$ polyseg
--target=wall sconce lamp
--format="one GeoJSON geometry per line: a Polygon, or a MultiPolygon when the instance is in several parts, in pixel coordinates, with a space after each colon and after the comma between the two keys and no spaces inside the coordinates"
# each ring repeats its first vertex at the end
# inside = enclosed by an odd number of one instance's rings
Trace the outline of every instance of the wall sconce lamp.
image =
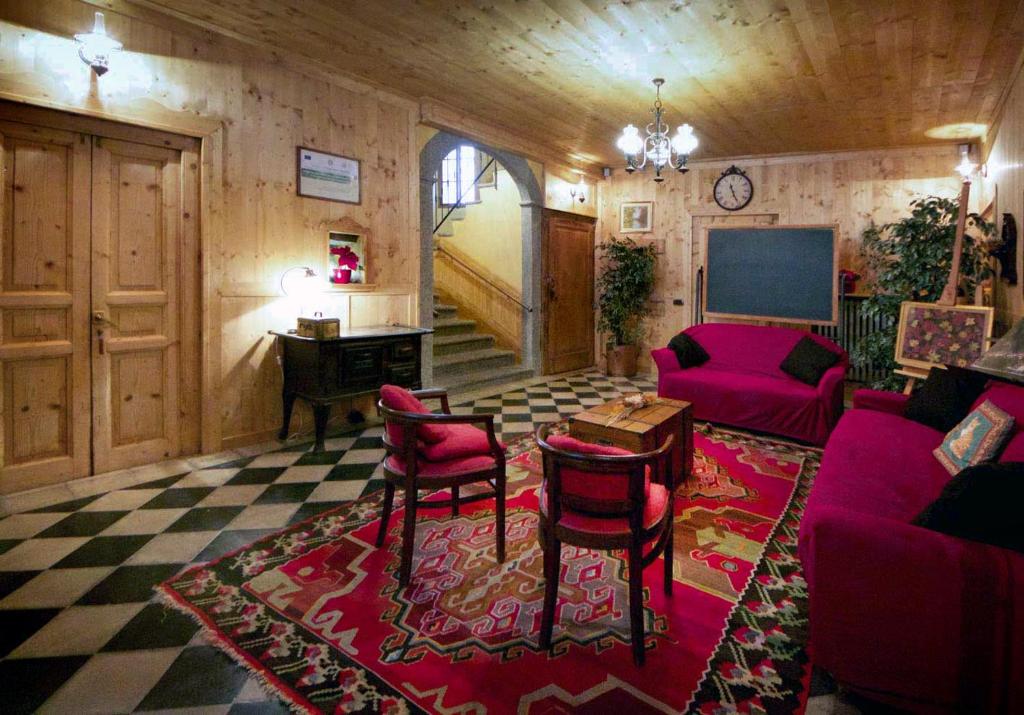
{"type": "Polygon", "coordinates": [[[577,200],[581,203],[586,202],[586,190],[587,188],[584,179],[584,175],[581,173],[577,184],[570,188],[569,192],[571,199],[577,200]]]}
{"type": "Polygon", "coordinates": [[[975,172],[977,165],[970,160],[971,146],[969,143],[959,144],[960,157],[961,157],[960,163],[954,168],[961,176],[964,182],[969,182],[971,175],[975,172]]]}
{"type": "Polygon", "coordinates": [[[109,69],[109,62],[112,54],[123,50],[123,44],[106,35],[104,16],[102,12],[95,12],[94,27],[90,33],[79,33],[74,36],[75,41],[79,44],[79,55],[83,62],[90,66],[98,76],[104,75],[109,69]]]}

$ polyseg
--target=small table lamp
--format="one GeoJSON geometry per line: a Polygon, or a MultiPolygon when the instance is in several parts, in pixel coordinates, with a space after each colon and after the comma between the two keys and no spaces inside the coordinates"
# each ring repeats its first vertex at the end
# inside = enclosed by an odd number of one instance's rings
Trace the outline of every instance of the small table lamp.
{"type": "Polygon", "coordinates": [[[1020,382],[1024,382],[1024,318],[1018,322],[990,348],[986,351],[971,365],[972,369],[1004,379],[1020,382]]]}

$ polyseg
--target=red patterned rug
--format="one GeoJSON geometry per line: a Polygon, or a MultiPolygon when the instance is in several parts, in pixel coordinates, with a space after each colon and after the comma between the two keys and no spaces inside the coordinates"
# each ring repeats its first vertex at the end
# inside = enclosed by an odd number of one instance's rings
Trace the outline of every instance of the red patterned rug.
{"type": "Polygon", "coordinates": [[[794,554],[800,514],[820,457],[817,450],[726,431],[701,428],[695,436],[695,475],[676,501],[675,595],[663,596],[661,567],[655,563],[645,571],[646,665],[638,670],[631,661],[624,557],[619,554],[565,546],[552,653],[536,648],[543,592],[542,557],[537,541],[538,452],[531,437],[512,445],[508,472],[507,559],[501,566],[495,560],[493,500],[474,501],[453,519],[446,508],[424,510],[418,524],[411,582],[407,589],[397,589],[401,512],[397,505],[385,547],[373,547],[380,506],[380,492],[274,534],[211,563],[188,570],[158,587],[167,602],[200,620],[213,640],[299,710],[313,712],[446,712],[473,713],[652,712],[750,713],[799,711],[805,702],[809,667],[803,648],[806,625],[806,593],[794,554]]]}

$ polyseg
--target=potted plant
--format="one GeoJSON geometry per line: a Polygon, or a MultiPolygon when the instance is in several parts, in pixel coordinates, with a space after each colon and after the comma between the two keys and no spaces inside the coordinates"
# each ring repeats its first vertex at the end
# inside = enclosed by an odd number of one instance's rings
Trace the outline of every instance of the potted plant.
{"type": "MultiPolygon", "coordinates": [[[[909,217],[879,227],[873,223],[863,233],[862,253],[874,280],[872,294],[862,306],[866,315],[881,319],[882,329],[869,335],[851,351],[852,361],[859,366],[876,366],[886,370],[886,377],[872,385],[876,389],[899,390],[905,380],[892,372],[897,366],[894,360],[898,318],[903,301],[934,302],[939,298],[949,278],[959,205],[957,200],[931,196],[911,201],[909,217]]],[[[969,213],[961,260],[961,289],[964,296],[971,296],[977,283],[991,274],[987,259],[992,246],[994,226],[975,213],[969,213]]]]}
{"type": "Polygon", "coordinates": [[[599,300],[599,314],[598,329],[608,334],[606,352],[607,374],[628,377],[636,374],[639,343],[643,335],[644,320],[649,313],[648,301],[654,287],[656,253],[653,245],[640,245],[631,239],[612,239],[598,247],[602,255],[602,271],[598,280],[599,300]]]}

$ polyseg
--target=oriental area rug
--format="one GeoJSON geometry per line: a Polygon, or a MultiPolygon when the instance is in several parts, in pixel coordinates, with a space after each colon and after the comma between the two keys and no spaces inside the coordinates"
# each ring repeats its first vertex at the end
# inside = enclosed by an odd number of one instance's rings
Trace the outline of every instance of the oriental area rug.
{"type": "Polygon", "coordinates": [[[540,461],[532,436],[509,445],[506,563],[496,563],[493,500],[472,501],[451,518],[448,504],[420,511],[410,585],[399,590],[397,578],[402,511],[398,501],[383,548],[373,546],[382,504],[379,492],[273,534],[213,562],[186,571],[158,587],[162,600],[199,620],[211,641],[253,672],[297,711],[316,713],[606,713],[790,713],[803,709],[811,670],[806,654],[806,588],[795,553],[799,521],[821,455],[817,449],[700,425],[695,434],[694,476],[677,491],[674,596],[663,595],[661,563],[649,565],[644,574],[645,666],[637,669],[631,660],[625,554],[564,546],[553,645],[548,653],[537,648],[543,594],[542,553],[537,541],[540,461]]]}

